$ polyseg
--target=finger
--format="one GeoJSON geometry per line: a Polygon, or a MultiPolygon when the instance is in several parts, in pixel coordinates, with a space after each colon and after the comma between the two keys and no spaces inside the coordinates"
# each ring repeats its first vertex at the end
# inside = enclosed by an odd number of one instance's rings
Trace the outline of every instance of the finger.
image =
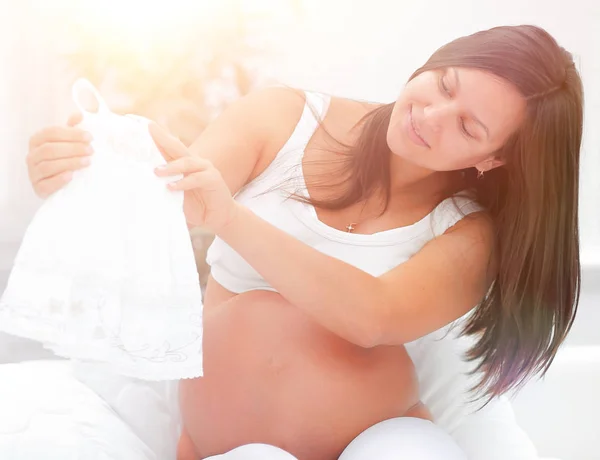
{"type": "Polygon", "coordinates": [[[41,130],[32,136],[29,143],[30,149],[38,147],[46,143],[53,142],[78,142],[87,143],[91,142],[92,138],[91,134],[79,128],[66,126],[53,126],[41,130]]]}
{"type": "Polygon", "coordinates": [[[90,165],[91,159],[87,157],[79,157],[47,161],[43,161],[38,164],[36,168],[32,170],[30,178],[31,181],[34,185],[39,182],[57,175],[59,175],[65,172],[72,171],[84,168],[90,165]]]}
{"type": "Polygon", "coordinates": [[[27,157],[27,163],[32,168],[41,162],[76,157],[82,157],[91,155],[93,151],[92,147],[86,143],[66,142],[56,142],[54,143],[47,143],[40,146],[31,151],[27,157]]]}
{"type": "Polygon", "coordinates": [[[177,138],[171,134],[164,128],[155,123],[150,123],[149,128],[150,134],[164,157],[168,160],[175,160],[190,155],[186,146],[177,138]]]}
{"type": "Polygon", "coordinates": [[[72,127],[78,124],[82,121],[83,117],[83,116],[81,112],[78,112],[71,114],[68,119],[67,124],[72,127]]]}
{"type": "Polygon", "coordinates": [[[39,197],[44,198],[48,197],[50,195],[66,185],[66,184],[72,180],[73,174],[71,171],[69,171],[42,181],[35,185],[34,189],[39,197]]]}
{"type": "Polygon", "coordinates": [[[203,188],[205,192],[213,189],[212,184],[215,183],[215,179],[214,174],[209,170],[189,174],[180,180],[168,183],[167,186],[170,190],[184,191],[199,188],[203,188]]]}
{"type": "Polygon", "coordinates": [[[209,169],[212,165],[208,160],[197,157],[186,156],[155,168],[155,173],[159,176],[163,177],[181,174],[189,174],[195,172],[203,171],[209,169]]]}

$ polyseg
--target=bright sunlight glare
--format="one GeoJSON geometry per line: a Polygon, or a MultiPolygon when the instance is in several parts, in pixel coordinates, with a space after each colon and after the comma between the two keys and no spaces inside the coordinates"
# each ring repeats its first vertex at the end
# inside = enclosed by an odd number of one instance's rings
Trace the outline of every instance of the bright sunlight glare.
{"type": "Polygon", "coordinates": [[[268,17],[270,21],[277,22],[289,12],[290,4],[300,5],[304,0],[112,0],[34,0],[38,13],[46,23],[54,24],[60,29],[62,24],[74,31],[67,31],[68,39],[92,38],[99,48],[119,46],[145,51],[156,46],[171,48],[176,47],[178,42],[189,39],[190,35],[198,37],[212,30],[231,27],[239,20],[258,17],[268,17]]]}

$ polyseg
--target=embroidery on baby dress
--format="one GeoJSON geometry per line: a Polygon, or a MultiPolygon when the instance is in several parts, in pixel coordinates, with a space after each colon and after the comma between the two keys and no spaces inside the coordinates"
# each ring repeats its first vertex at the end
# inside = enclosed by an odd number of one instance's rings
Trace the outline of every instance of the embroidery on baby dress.
{"type": "Polygon", "coordinates": [[[119,373],[146,380],[165,380],[198,377],[202,375],[202,296],[191,241],[183,211],[183,192],[169,190],[165,184],[179,177],[159,178],[153,172],[155,167],[166,163],[148,132],[148,121],[142,117],[112,113],[90,81],[79,79],[73,86],[73,99],[84,115],[80,127],[92,133],[94,153],[89,167],[75,171],[71,181],[44,201],[27,228],[11,271],[6,289],[0,299],[0,331],[35,340],[64,357],[96,363],[119,373]],[[86,112],[78,100],[81,90],[90,90],[99,103],[97,112],[86,112]]]}

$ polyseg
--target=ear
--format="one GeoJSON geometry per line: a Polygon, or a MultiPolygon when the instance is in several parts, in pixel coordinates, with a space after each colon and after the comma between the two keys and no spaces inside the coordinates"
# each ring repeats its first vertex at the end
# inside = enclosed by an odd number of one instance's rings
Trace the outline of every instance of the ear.
{"type": "Polygon", "coordinates": [[[483,172],[487,172],[491,170],[504,165],[505,163],[504,161],[496,158],[489,158],[485,160],[474,165],[477,170],[483,172]]]}

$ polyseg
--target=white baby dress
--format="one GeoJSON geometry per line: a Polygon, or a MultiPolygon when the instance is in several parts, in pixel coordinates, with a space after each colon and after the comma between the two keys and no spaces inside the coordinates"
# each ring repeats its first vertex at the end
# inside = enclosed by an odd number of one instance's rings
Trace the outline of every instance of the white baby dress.
{"type": "Polygon", "coordinates": [[[202,296],[191,242],[183,210],[183,192],[169,190],[165,184],[180,177],[160,178],[154,174],[154,167],[166,163],[148,132],[148,120],[134,116],[122,116],[111,112],[88,80],[78,80],[73,87],[73,98],[84,115],[80,127],[92,133],[94,153],[89,167],[76,171],[70,183],[49,197],[35,215],[25,234],[0,303],[0,329],[11,334],[40,341],[60,356],[97,363],[121,374],[147,380],[169,380],[202,376],[202,296]],[[98,98],[99,110],[93,113],[84,110],[78,102],[79,91],[89,89],[98,98]]]}

